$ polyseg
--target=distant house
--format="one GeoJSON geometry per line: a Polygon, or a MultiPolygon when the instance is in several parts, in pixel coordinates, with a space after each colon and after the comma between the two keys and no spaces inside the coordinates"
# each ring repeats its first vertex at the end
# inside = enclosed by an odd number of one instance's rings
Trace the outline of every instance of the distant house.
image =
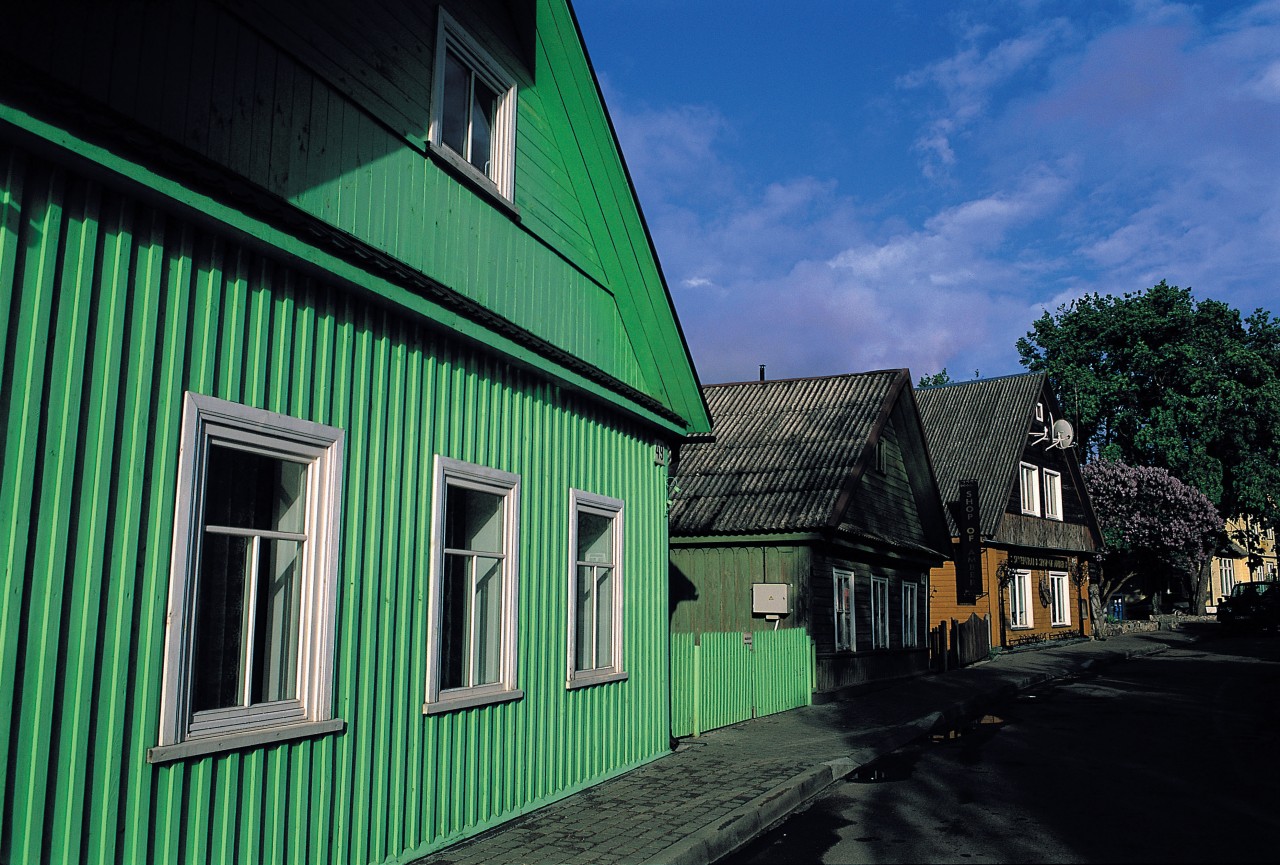
{"type": "Polygon", "coordinates": [[[709,415],[575,19],[565,0],[88,3],[53,0],[6,9],[0,68],[0,754],[0,862],[401,863],[668,753],[667,461],[683,436],[710,431],[709,415]]]}
{"type": "Polygon", "coordinates": [[[1211,583],[1208,593],[1210,612],[1215,612],[1218,599],[1229,596],[1236,583],[1280,579],[1280,565],[1278,561],[1274,529],[1260,527],[1245,519],[1237,518],[1226,522],[1228,544],[1216,553],[1211,564],[1211,583]],[[1250,565],[1250,546],[1256,563],[1250,565]]]}
{"type": "Polygon", "coordinates": [[[816,656],[815,689],[821,694],[874,680],[913,675],[927,670],[928,573],[947,557],[950,544],[907,370],[892,370],[815,378],[716,385],[703,388],[715,425],[712,438],[690,440],[680,450],[670,514],[673,579],[672,629],[676,634],[757,633],[796,628],[809,635],[816,656]],[[786,588],[782,612],[752,595],[756,584],[786,588]]]}
{"type": "Polygon", "coordinates": [[[1069,430],[1042,374],[1023,374],[919,389],[916,394],[952,535],[959,545],[963,532],[974,540],[971,555],[959,547],[955,559],[934,571],[931,577],[931,627],[951,620],[964,621],[974,615],[989,620],[991,645],[1006,647],[1089,634],[1088,563],[1101,544],[1101,535],[1086,492],[1069,430]]]}

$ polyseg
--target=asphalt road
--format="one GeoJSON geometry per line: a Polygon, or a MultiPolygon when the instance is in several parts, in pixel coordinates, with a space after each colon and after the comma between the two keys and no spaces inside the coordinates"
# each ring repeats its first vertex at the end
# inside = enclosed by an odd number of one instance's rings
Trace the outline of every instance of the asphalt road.
{"type": "Polygon", "coordinates": [[[1280,853],[1280,636],[1225,637],[1207,623],[1193,641],[1174,646],[1165,654],[1114,664],[1095,676],[1059,682],[994,705],[957,732],[916,742],[847,780],[729,861],[733,863],[1090,862],[1274,862],[1280,853]]]}

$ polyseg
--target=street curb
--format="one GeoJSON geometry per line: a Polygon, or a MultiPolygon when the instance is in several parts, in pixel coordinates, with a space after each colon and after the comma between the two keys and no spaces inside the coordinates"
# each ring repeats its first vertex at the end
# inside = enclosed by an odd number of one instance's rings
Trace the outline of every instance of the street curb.
{"type": "Polygon", "coordinates": [[[753,841],[797,810],[801,806],[859,769],[923,736],[951,728],[975,712],[983,704],[995,698],[1017,693],[1063,677],[1077,670],[1089,670],[1105,663],[1163,653],[1166,645],[1115,651],[1116,658],[1087,658],[1074,669],[1064,669],[1056,673],[1039,672],[1026,675],[1017,681],[986,689],[897,727],[874,744],[857,749],[850,756],[825,762],[791,777],[736,809],[716,823],[700,829],[645,860],[641,865],[708,865],[730,855],[753,841]]]}
{"type": "Polygon", "coordinates": [[[933,731],[946,721],[945,713],[936,711],[898,727],[873,745],[858,748],[850,756],[827,761],[791,777],[735,810],[716,823],[697,831],[647,859],[641,865],[706,865],[730,855],[754,840],[831,786],[881,757],[933,731]]]}

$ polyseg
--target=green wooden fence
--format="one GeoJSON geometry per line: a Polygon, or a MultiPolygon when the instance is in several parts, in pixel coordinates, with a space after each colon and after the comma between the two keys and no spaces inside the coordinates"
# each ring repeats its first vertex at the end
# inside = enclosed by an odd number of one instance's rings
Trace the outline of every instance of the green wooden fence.
{"type": "Polygon", "coordinates": [[[813,690],[814,652],[812,642],[803,628],[775,631],[708,633],[672,633],[671,638],[672,693],[672,733],[677,736],[696,736],[705,731],[811,704],[813,690]]]}

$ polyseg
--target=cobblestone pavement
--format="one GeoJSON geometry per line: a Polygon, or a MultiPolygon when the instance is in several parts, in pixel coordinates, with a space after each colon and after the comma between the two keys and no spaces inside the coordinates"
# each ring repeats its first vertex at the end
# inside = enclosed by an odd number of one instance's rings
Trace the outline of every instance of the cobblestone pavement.
{"type": "Polygon", "coordinates": [[[685,740],[668,756],[418,860],[417,865],[493,865],[503,863],[619,865],[623,863],[710,863],[737,849],[839,778],[924,734],[957,726],[992,698],[1111,661],[1163,651],[1168,645],[1189,641],[1185,633],[1163,630],[999,655],[995,659],[964,669],[900,681],[836,702],[812,706],[738,724],[685,740]]]}

